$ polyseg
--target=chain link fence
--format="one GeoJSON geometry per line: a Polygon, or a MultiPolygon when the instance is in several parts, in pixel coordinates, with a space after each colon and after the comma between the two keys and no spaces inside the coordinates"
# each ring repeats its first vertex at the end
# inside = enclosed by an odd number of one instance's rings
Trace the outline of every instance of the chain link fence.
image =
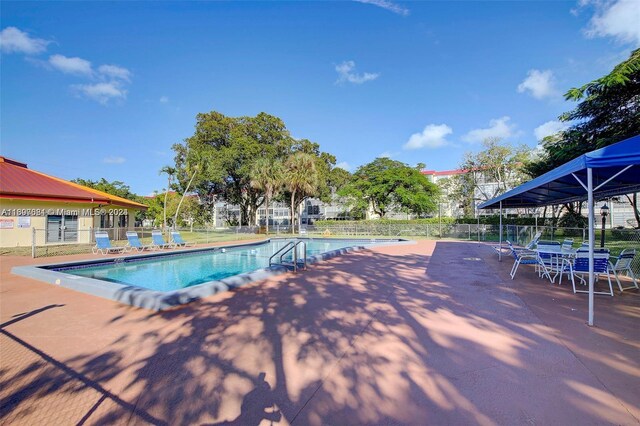
{"type": "MultiPolygon", "coordinates": [[[[445,239],[485,242],[500,242],[500,226],[484,224],[417,224],[369,223],[358,224],[348,223],[314,227],[309,225],[305,230],[309,235],[324,236],[369,237],[383,237],[445,239]]],[[[541,232],[541,240],[561,241],[567,238],[573,239],[575,248],[588,239],[588,228],[566,228],[547,226],[521,225],[503,225],[503,241],[508,240],[517,245],[527,245],[537,232],[541,232]]],[[[605,230],[605,247],[609,248],[612,256],[618,256],[623,249],[635,249],[639,253],[634,260],[632,267],[635,273],[640,274],[640,230],[634,229],[613,229],[605,230]]],[[[595,235],[596,248],[600,246],[602,230],[596,228],[595,235]]]]}
{"type": "MultiPolygon", "coordinates": [[[[90,253],[95,245],[95,232],[100,231],[107,232],[112,246],[127,246],[128,242],[126,235],[126,231],[136,231],[143,244],[150,244],[152,240],[151,235],[153,228],[135,227],[137,228],[100,228],[68,231],[64,230],[48,231],[44,229],[32,228],[31,245],[27,246],[9,247],[0,248],[0,255],[15,255],[30,256],[36,258],[77,254],[90,253]]],[[[257,238],[258,227],[235,227],[227,229],[186,229],[180,230],[182,236],[186,241],[198,244],[205,244],[230,241],[231,242],[257,238]]],[[[162,233],[166,241],[170,241],[170,231],[168,230],[162,233]]]]}
{"type": "MultiPolygon", "coordinates": [[[[438,239],[446,239],[485,242],[499,242],[499,225],[479,224],[415,224],[369,223],[359,224],[351,223],[345,224],[339,223],[320,226],[303,225],[303,232],[308,236],[370,238],[375,237],[438,239]]],[[[32,245],[0,249],[1,254],[43,257],[89,253],[95,245],[95,231],[106,231],[113,246],[127,246],[126,231],[136,231],[144,245],[151,243],[151,228],[128,228],[91,229],[77,230],[70,232],[61,231],[54,234],[43,229],[32,229],[32,245]]],[[[541,240],[562,240],[566,238],[572,238],[576,247],[588,238],[587,228],[564,228],[544,226],[503,225],[503,240],[508,240],[518,245],[526,245],[533,237],[536,232],[542,232],[541,240]]],[[[180,229],[181,235],[186,241],[201,244],[239,241],[258,238],[266,233],[265,227],[234,227],[223,229],[180,229]]],[[[640,230],[630,229],[606,229],[605,234],[605,246],[609,248],[613,256],[617,256],[623,249],[634,248],[640,253],[640,230]]],[[[269,235],[284,236],[291,235],[291,227],[274,225],[269,227],[269,235]]],[[[633,269],[640,274],[640,254],[634,259],[633,269]]],[[[602,230],[596,229],[596,247],[600,244],[602,230]]],[[[170,241],[170,234],[168,230],[164,234],[165,240],[170,241]]]]}

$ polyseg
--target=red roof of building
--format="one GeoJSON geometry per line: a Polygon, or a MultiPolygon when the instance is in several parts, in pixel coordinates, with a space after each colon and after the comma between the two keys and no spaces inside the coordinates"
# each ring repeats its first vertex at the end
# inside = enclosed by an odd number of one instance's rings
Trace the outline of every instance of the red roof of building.
{"type": "Polygon", "coordinates": [[[451,175],[455,175],[467,173],[470,170],[462,169],[457,169],[453,170],[442,171],[428,170],[422,170],[421,173],[425,175],[444,176],[451,175]]]}
{"type": "Polygon", "coordinates": [[[108,205],[115,205],[139,209],[147,209],[145,205],[71,182],[28,169],[26,164],[0,156],[0,198],[11,199],[20,199],[46,201],[58,201],[84,203],[94,203],[108,205]]]}

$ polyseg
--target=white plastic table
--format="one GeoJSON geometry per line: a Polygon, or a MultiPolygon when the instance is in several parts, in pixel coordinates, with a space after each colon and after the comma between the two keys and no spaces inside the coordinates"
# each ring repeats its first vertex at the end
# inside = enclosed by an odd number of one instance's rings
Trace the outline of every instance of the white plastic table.
{"type": "Polygon", "coordinates": [[[554,283],[556,278],[562,271],[562,260],[568,258],[574,257],[578,249],[564,249],[560,246],[547,246],[549,247],[537,248],[533,250],[539,254],[546,254],[550,255],[552,259],[555,259],[555,264],[552,268],[552,273],[555,269],[555,274],[551,278],[551,282],[554,283]]]}

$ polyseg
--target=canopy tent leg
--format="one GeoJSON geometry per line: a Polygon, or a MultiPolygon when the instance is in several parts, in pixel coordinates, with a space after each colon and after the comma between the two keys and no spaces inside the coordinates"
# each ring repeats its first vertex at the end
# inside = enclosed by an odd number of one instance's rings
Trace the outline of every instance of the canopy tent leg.
{"type": "Polygon", "coordinates": [[[593,327],[594,323],[594,247],[595,238],[594,231],[594,209],[593,186],[592,168],[587,168],[587,182],[588,204],[589,251],[589,282],[588,305],[588,325],[593,327]]]}
{"type": "Polygon", "coordinates": [[[501,261],[502,249],[502,241],[503,237],[502,224],[502,202],[501,200],[499,204],[500,212],[499,210],[500,215],[499,222],[499,261],[501,261]]]}

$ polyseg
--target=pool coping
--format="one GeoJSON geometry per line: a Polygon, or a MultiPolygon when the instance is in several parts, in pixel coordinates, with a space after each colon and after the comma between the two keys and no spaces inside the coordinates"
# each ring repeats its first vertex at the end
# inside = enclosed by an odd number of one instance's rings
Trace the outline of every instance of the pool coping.
{"type": "MultiPolygon", "coordinates": [[[[155,311],[165,310],[244,285],[288,272],[289,268],[279,265],[260,269],[236,275],[219,280],[210,281],[181,289],[164,292],[148,289],[141,287],[74,275],[52,270],[47,268],[55,266],[77,266],[89,264],[112,263],[118,259],[146,259],[207,251],[215,252],[224,249],[265,244],[273,240],[283,240],[292,238],[272,238],[259,242],[252,242],[203,248],[194,248],[171,252],[167,251],[155,253],[137,254],[124,257],[114,257],[37,265],[12,267],[11,273],[95,296],[112,300],[129,305],[155,311]]],[[[368,247],[361,245],[336,249],[307,258],[307,264],[315,263],[348,253],[363,250],[368,247]]],[[[410,244],[416,241],[400,239],[391,240],[379,239],[370,239],[381,245],[410,244]]],[[[300,240],[318,240],[323,238],[295,237],[300,240]]],[[[367,239],[353,239],[361,242],[367,239]]]]}

